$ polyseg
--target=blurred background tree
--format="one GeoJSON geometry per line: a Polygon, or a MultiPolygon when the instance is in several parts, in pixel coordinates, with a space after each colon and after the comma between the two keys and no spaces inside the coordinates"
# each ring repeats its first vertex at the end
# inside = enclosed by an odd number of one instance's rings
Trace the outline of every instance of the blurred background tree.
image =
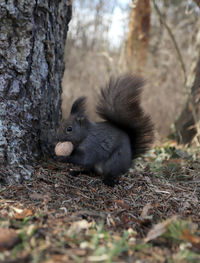
{"type": "Polygon", "coordinates": [[[128,34],[126,44],[125,55],[125,59],[127,68],[130,72],[134,72],[142,74],[145,68],[149,43],[150,29],[150,23],[151,11],[150,0],[132,0],[132,3],[130,5],[130,14],[129,19],[128,34]]]}
{"type": "Polygon", "coordinates": [[[200,133],[200,18],[199,21],[199,30],[196,37],[195,44],[195,50],[193,54],[191,67],[188,76],[186,86],[188,93],[188,97],[185,105],[178,119],[175,124],[176,132],[176,137],[179,142],[185,144],[190,144],[194,138],[196,143],[199,147],[200,143],[200,137],[199,139],[200,133]]]}
{"type": "Polygon", "coordinates": [[[137,49],[138,59],[135,55],[136,68],[133,70],[137,72],[137,67],[147,81],[143,96],[143,103],[145,108],[151,115],[158,131],[157,138],[159,139],[166,138],[171,131],[171,128],[176,126],[174,124],[180,114],[186,103],[189,92],[185,85],[185,79],[189,77],[195,49],[195,44],[197,33],[199,29],[198,21],[200,12],[195,2],[199,1],[186,0],[182,1],[176,0],[157,0],[155,1],[162,16],[159,16],[153,4],[153,0],[149,1],[133,1],[129,0],[125,1],[105,1],[101,0],[89,1],[74,0],[74,14],[70,28],[68,42],[66,48],[66,61],[71,67],[65,72],[63,80],[63,92],[62,96],[63,100],[62,106],[63,116],[67,116],[71,102],[75,98],[80,95],[89,95],[89,112],[92,117],[96,119],[93,106],[99,87],[103,85],[111,74],[120,74],[124,72],[130,71],[126,64],[127,58],[133,61],[134,51],[131,55],[127,55],[128,40],[133,38],[129,37],[131,24],[133,29],[136,25],[130,23],[132,17],[134,12],[135,17],[140,6],[146,4],[146,9],[142,8],[145,19],[137,20],[141,27],[139,31],[134,34],[137,39],[144,41],[144,45],[140,44],[136,47],[130,49],[137,49]],[[146,21],[146,31],[145,40],[142,26],[142,21],[146,21]],[[170,30],[178,47],[176,48],[169,31],[170,30]],[[142,58],[138,57],[140,53],[142,58]]]}

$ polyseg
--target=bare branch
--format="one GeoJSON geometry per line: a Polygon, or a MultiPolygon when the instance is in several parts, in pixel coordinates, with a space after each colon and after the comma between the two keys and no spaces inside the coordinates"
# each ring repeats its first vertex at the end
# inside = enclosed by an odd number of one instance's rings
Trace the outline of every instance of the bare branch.
{"type": "MultiPolygon", "coordinates": [[[[152,0],[153,2],[154,7],[159,17],[161,22],[165,27],[174,45],[179,61],[180,62],[184,77],[184,82],[186,85],[187,79],[185,65],[179,48],[175,38],[170,28],[166,22],[163,18],[163,16],[158,6],[155,1],[156,0],[152,0]]],[[[200,0],[196,0],[198,1],[200,0]]]]}

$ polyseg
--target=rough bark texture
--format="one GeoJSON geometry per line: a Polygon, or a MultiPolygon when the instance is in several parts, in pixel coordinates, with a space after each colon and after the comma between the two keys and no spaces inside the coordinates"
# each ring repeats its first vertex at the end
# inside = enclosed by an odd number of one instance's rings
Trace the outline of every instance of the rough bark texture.
{"type": "Polygon", "coordinates": [[[65,0],[9,0],[0,2],[0,111],[0,182],[5,181],[9,182],[16,181],[20,182],[24,178],[30,178],[35,163],[43,154],[49,154],[52,146],[51,141],[51,134],[54,132],[59,120],[61,112],[60,110],[61,80],[64,70],[64,47],[68,28],[68,24],[71,16],[71,5],[69,1],[65,0]]]}
{"type": "Polygon", "coordinates": [[[126,47],[126,63],[130,71],[142,73],[144,69],[146,62],[147,53],[149,41],[150,27],[150,17],[151,13],[150,0],[132,0],[132,4],[131,9],[129,21],[129,29],[127,42],[126,47]]]}
{"type": "Polygon", "coordinates": [[[180,116],[175,124],[177,135],[177,139],[179,143],[187,144],[192,142],[192,141],[194,137],[197,133],[197,131],[200,136],[199,124],[200,120],[200,29],[197,35],[196,47],[196,51],[194,54],[193,60],[193,64],[191,67],[191,72],[188,77],[187,85],[187,89],[188,89],[192,90],[188,97],[188,99],[184,108],[180,115],[180,116]]]}

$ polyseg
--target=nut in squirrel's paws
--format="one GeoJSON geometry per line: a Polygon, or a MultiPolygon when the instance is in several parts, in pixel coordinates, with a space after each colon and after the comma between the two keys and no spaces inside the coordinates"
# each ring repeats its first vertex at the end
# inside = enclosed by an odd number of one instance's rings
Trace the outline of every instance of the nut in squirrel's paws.
{"type": "Polygon", "coordinates": [[[55,154],[58,156],[68,156],[72,153],[73,149],[73,144],[71,142],[67,141],[65,142],[58,142],[55,148],[55,154]]]}

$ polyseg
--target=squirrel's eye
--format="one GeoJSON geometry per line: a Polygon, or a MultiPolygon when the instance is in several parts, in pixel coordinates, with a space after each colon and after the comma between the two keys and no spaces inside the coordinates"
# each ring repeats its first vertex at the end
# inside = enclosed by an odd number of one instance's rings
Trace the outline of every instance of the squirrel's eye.
{"type": "Polygon", "coordinates": [[[68,126],[67,129],[68,132],[71,132],[72,131],[72,127],[70,126],[68,126]]]}

